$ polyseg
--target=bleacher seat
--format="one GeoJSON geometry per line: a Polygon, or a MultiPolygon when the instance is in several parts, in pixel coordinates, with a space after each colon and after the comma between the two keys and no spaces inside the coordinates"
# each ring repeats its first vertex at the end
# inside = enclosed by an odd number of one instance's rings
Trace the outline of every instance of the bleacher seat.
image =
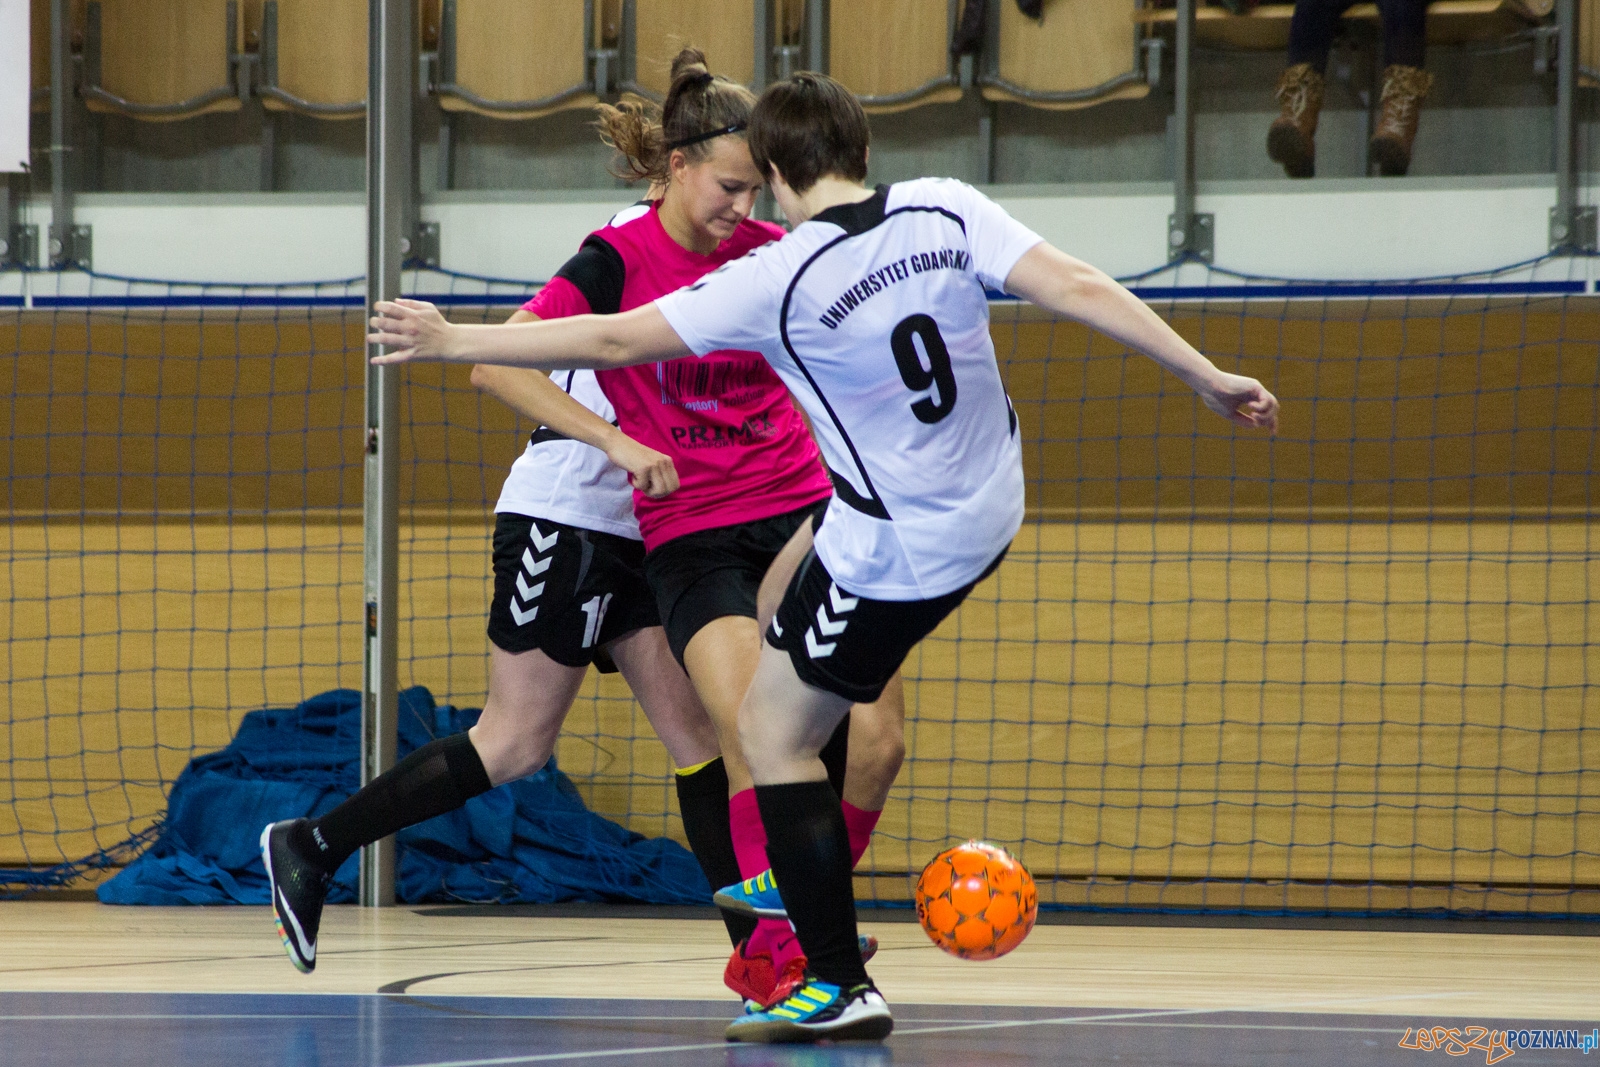
{"type": "Polygon", "coordinates": [[[214,111],[239,110],[241,101],[235,82],[236,60],[242,45],[242,25],[237,0],[91,0],[86,8],[82,94],[90,110],[125,114],[141,120],[168,121],[214,111]]]}
{"type": "Polygon", "coordinates": [[[829,73],[857,94],[868,112],[894,112],[923,105],[957,101],[963,94],[949,53],[950,39],[959,5],[948,0],[839,0],[829,5],[829,73]]]}
{"type": "Polygon", "coordinates": [[[1578,61],[1580,73],[1580,84],[1591,88],[1600,83],[1600,0],[1579,0],[1578,7],[1579,26],[1578,45],[1578,61]]]}
{"type": "Polygon", "coordinates": [[[342,119],[361,117],[365,113],[368,73],[368,0],[248,0],[246,15],[247,37],[258,36],[260,70],[256,90],[269,110],[291,110],[323,118],[342,119]]]}
{"type": "Polygon", "coordinates": [[[696,47],[706,54],[711,71],[747,85],[753,83],[755,64],[755,0],[637,0],[632,4],[633,26],[622,31],[632,35],[631,71],[625,77],[625,87],[660,100],[669,87],[671,61],[684,46],[696,47]]]}
{"type": "Polygon", "coordinates": [[[571,0],[443,0],[439,25],[438,74],[434,90],[444,111],[475,113],[502,119],[531,119],[565,109],[591,106],[597,102],[588,74],[588,51],[592,28],[585,22],[585,5],[571,0]]]}
{"type": "Polygon", "coordinates": [[[979,85],[987,100],[1018,103],[1045,109],[1076,109],[1112,100],[1140,98],[1150,93],[1140,56],[1139,32],[1130,20],[1138,11],[1137,0],[1051,0],[1043,6],[1042,20],[1029,19],[1012,3],[993,0],[999,18],[991,14],[989,58],[979,85]]]}

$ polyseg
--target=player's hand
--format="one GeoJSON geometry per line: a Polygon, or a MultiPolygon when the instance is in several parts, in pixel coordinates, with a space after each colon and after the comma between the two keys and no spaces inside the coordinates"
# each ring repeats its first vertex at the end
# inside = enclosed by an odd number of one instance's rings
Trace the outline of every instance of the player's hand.
{"type": "Polygon", "coordinates": [[[372,358],[370,362],[377,365],[422,361],[460,361],[466,357],[454,351],[452,343],[454,330],[434,305],[424,301],[398,299],[394,301],[379,301],[374,306],[374,314],[369,320],[371,331],[367,336],[368,343],[389,346],[393,351],[372,358]]]}
{"type": "Polygon", "coordinates": [[[650,499],[660,499],[677,490],[680,482],[673,461],[670,457],[617,432],[614,443],[605,451],[609,460],[629,473],[632,485],[650,499]]]}
{"type": "Polygon", "coordinates": [[[1196,391],[1210,410],[1240,425],[1266,429],[1274,434],[1278,426],[1279,401],[1256,379],[1219,371],[1213,380],[1196,391]]]}

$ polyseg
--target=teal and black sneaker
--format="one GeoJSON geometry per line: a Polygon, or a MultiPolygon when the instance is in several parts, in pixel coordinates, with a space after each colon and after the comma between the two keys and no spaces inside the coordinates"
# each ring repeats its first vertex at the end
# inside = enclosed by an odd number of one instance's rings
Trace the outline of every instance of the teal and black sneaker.
{"type": "Polygon", "coordinates": [[[754,877],[718,890],[714,895],[714,903],[719,907],[732,912],[764,918],[787,918],[787,911],[781,897],[772,871],[768,869],[754,877]]]}
{"type": "Polygon", "coordinates": [[[845,990],[808,975],[805,984],[786,999],[764,1011],[748,1011],[730,1024],[725,1032],[727,1041],[751,1043],[808,1043],[826,1039],[832,1041],[882,1041],[893,1031],[893,1021],[886,1003],[870,981],[845,990]]]}

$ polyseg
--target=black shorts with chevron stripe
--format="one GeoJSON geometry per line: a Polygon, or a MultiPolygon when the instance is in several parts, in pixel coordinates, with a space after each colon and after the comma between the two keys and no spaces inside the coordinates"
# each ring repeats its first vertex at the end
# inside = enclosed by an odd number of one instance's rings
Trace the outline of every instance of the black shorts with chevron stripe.
{"type": "Polygon", "coordinates": [[[522,515],[503,513],[497,515],[493,541],[494,596],[491,604],[487,630],[490,640],[502,650],[518,654],[537,648],[561,664],[577,667],[594,663],[603,673],[615,670],[603,646],[636,629],[660,625],[655,599],[645,582],[642,569],[643,547],[639,541],[522,515]]]}
{"type": "Polygon", "coordinates": [[[800,564],[765,635],[767,643],[788,654],[799,678],[805,683],[858,703],[873,703],[914,646],[935,629],[1004,558],[1003,551],[974,582],[941,597],[911,601],[887,601],[855,596],[838,586],[813,549],[800,564]]]}

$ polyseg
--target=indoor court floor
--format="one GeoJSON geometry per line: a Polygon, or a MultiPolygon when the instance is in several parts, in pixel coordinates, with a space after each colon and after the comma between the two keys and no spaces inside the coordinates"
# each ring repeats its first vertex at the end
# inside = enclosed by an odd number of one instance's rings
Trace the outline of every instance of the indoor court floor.
{"type": "Polygon", "coordinates": [[[0,1063],[23,1065],[456,1067],[544,1063],[830,1067],[1113,1063],[1154,1067],[1423,1064],[1442,1058],[1464,1063],[1571,1064],[1595,1061],[1580,1040],[1600,1030],[1600,924],[1340,923],[1144,920],[1102,915],[1039,926],[1017,952],[996,962],[966,963],[940,954],[912,921],[865,922],[883,946],[871,969],[895,1011],[898,1029],[885,1045],[729,1046],[721,1032],[738,1005],[719,983],[727,948],[721,924],[692,910],[399,907],[388,909],[331,908],[324,921],[315,974],[302,977],[286,961],[265,908],[119,908],[79,902],[0,902],[0,1063]]]}

